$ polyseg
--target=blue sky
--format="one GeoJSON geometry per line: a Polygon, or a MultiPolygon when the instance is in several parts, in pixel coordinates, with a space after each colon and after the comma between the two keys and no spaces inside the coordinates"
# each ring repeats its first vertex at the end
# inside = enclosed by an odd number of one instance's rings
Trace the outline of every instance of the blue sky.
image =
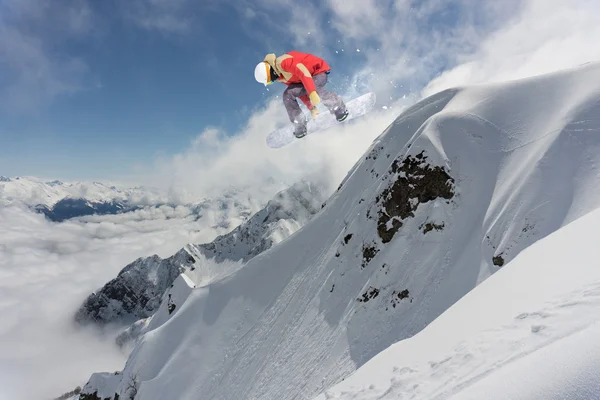
{"type": "Polygon", "coordinates": [[[420,88],[430,79],[453,63],[459,49],[465,51],[476,44],[465,32],[493,29],[487,8],[470,8],[467,0],[454,0],[441,5],[433,1],[399,1],[349,0],[307,1],[299,5],[290,0],[224,1],[161,0],[103,1],[74,0],[63,2],[40,0],[1,0],[0,6],[0,70],[0,176],[30,175],[66,179],[90,179],[113,178],[139,164],[183,151],[195,137],[208,127],[217,127],[234,136],[258,108],[263,107],[267,98],[281,93],[284,87],[273,86],[269,92],[253,80],[253,67],[269,52],[281,53],[293,49],[314,53],[325,58],[334,69],[329,86],[346,93],[352,78],[389,100],[420,88]],[[460,39],[440,41],[439,36],[460,39]]]}

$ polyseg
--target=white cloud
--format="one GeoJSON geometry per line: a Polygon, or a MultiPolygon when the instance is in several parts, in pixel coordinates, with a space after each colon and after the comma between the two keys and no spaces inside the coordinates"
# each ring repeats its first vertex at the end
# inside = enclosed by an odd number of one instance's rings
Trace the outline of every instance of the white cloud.
{"type": "Polygon", "coordinates": [[[118,216],[91,217],[59,224],[50,223],[41,216],[25,209],[13,206],[0,208],[0,350],[0,398],[10,398],[27,400],[52,398],[85,383],[93,371],[114,371],[122,369],[126,355],[119,352],[114,345],[114,334],[102,335],[95,331],[75,327],[72,323],[73,314],[85,297],[114,277],[122,267],[139,257],[157,254],[162,257],[170,256],[188,242],[204,243],[227,230],[214,227],[224,215],[235,223],[239,223],[233,210],[219,210],[216,205],[203,211],[203,218],[198,220],[196,214],[186,207],[161,207],[118,216]]]}
{"type": "Polygon", "coordinates": [[[480,42],[476,51],[464,57],[464,62],[452,69],[446,71],[428,85],[424,91],[425,96],[451,86],[517,79],[555,71],[576,66],[588,62],[600,61],[600,26],[599,21],[600,5],[597,1],[581,0],[566,1],[562,0],[529,0],[515,19],[509,24],[500,28],[480,42]]]}
{"type": "Polygon", "coordinates": [[[340,32],[342,39],[337,47],[344,47],[360,48],[366,60],[363,68],[354,75],[362,77],[363,86],[378,93],[379,97],[394,100],[399,97],[417,92],[434,76],[449,65],[455,64],[457,56],[468,52],[497,24],[506,21],[510,13],[506,11],[512,1],[503,2],[504,6],[501,10],[489,8],[490,1],[455,0],[450,2],[428,1],[415,2],[390,0],[366,5],[360,1],[341,2],[337,0],[328,0],[332,13],[332,25],[340,32]]]}
{"type": "Polygon", "coordinates": [[[385,19],[384,14],[386,11],[388,1],[372,0],[328,0],[327,3],[333,14],[333,25],[346,39],[350,38],[362,40],[378,35],[382,28],[381,24],[385,19]]]}
{"type": "MultiPolygon", "coordinates": [[[[243,188],[256,198],[265,201],[283,187],[279,182],[289,185],[303,178],[317,176],[329,185],[329,190],[335,189],[348,170],[364,152],[371,143],[394,118],[392,112],[379,113],[375,110],[372,114],[307,137],[280,149],[272,149],[266,146],[266,135],[276,128],[290,123],[280,97],[269,102],[265,108],[255,111],[242,131],[231,137],[215,128],[209,128],[194,140],[187,151],[169,158],[158,159],[154,166],[144,168],[145,172],[139,179],[178,194],[183,202],[202,197],[215,195],[231,188],[243,188]]],[[[321,107],[322,112],[328,111],[321,107]]]]}

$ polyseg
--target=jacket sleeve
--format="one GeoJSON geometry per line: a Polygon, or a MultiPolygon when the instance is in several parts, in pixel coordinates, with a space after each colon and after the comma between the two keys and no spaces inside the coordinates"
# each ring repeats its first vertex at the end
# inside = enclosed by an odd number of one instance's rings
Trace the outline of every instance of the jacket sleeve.
{"type": "Polygon", "coordinates": [[[292,74],[301,81],[309,96],[311,93],[317,91],[312,77],[309,71],[305,65],[297,61],[293,58],[288,58],[282,62],[281,67],[286,71],[292,74]]]}
{"type": "Polygon", "coordinates": [[[309,110],[312,110],[313,106],[310,101],[310,99],[308,95],[304,95],[299,97],[300,99],[306,106],[309,110]]]}

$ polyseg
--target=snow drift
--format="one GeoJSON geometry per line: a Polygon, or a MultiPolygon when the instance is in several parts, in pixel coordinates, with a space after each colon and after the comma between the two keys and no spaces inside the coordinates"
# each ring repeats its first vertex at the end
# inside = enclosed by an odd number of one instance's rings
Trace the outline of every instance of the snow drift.
{"type": "Polygon", "coordinates": [[[448,90],[427,98],[401,114],[372,145],[321,210],[306,226],[278,245],[251,260],[244,268],[207,286],[193,289],[172,317],[140,339],[121,374],[95,374],[83,391],[106,399],[137,392],[136,399],[304,399],[314,397],[353,372],[391,344],[415,335],[481,282],[512,261],[523,249],[599,206],[598,163],[600,159],[600,64],[554,74],[506,83],[448,90]]]}

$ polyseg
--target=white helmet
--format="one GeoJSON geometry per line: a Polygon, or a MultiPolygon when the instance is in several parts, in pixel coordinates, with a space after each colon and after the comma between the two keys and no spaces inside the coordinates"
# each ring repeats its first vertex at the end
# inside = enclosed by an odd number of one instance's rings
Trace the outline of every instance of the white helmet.
{"type": "Polygon", "coordinates": [[[258,64],[255,69],[254,74],[256,81],[265,85],[265,86],[271,83],[270,65],[266,62],[263,61],[258,64]]]}

